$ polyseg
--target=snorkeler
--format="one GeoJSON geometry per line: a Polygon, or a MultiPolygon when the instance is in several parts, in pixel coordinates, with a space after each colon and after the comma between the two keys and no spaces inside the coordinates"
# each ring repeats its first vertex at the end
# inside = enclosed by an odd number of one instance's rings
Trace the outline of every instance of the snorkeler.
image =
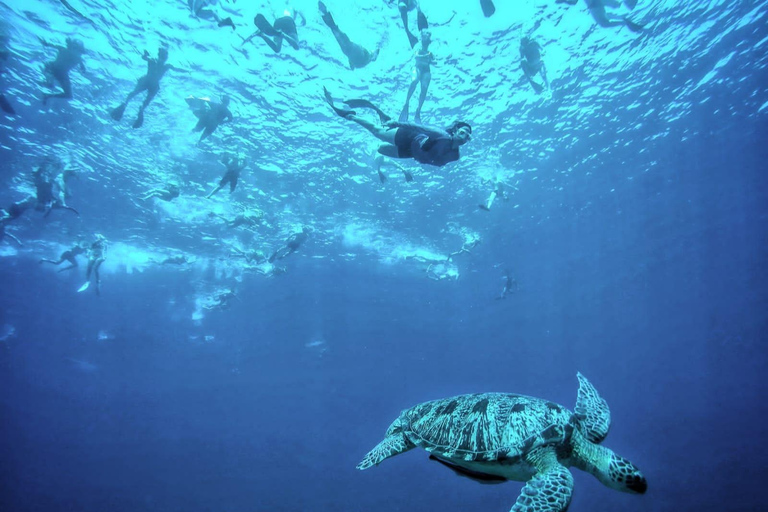
{"type": "Polygon", "coordinates": [[[153,198],[157,198],[164,201],[169,202],[176,198],[180,196],[180,190],[179,185],[173,182],[169,182],[165,188],[152,189],[145,194],[142,199],[146,201],[153,198]]]}
{"type": "Polygon", "coordinates": [[[279,53],[284,39],[295,49],[299,50],[299,42],[296,22],[296,18],[300,17],[302,21],[301,26],[305,25],[306,21],[303,16],[296,10],[293,15],[289,10],[285,10],[283,16],[275,20],[274,25],[270,24],[262,14],[257,14],[254,19],[254,23],[258,30],[243,41],[243,44],[250,41],[256,36],[261,37],[275,53],[279,53]]]}
{"type": "Polygon", "coordinates": [[[189,262],[188,258],[184,255],[180,255],[178,256],[167,257],[158,264],[165,266],[170,264],[175,265],[183,265],[189,262]]]}
{"type": "Polygon", "coordinates": [[[431,79],[431,65],[435,63],[434,55],[429,51],[429,46],[431,42],[431,33],[428,29],[428,24],[426,18],[420,10],[418,13],[418,24],[420,35],[421,46],[415,53],[414,59],[415,63],[413,79],[409,87],[405,103],[399,117],[399,122],[407,122],[409,111],[409,102],[418,84],[421,84],[419,99],[414,119],[416,123],[421,123],[420,115],[423,104],[426,98],[428,89],[431,79]]]}
{"type": "Polygon", "coordinates": [[[45,64],[43,68],[43,72],[47,79],[45,84],[53,88],[54,80],[61,85],[63,92],[56,94],[43,94],[43,104],[45,104],[49,98],[55,98],[72,99],[72,93],[71,80],[69,76],[69,71],[75,67],[79,66],[82,72],[85,72],[85,67],[81,57],[85,52],[85,48],[82,42],[78,40],[70,38],[66,38],[66,47],[50,44],[44,38],[39,38],[42,46],[54,48],[58,51],[55,60],[45,64]]]}
{"type": "Polygon", "coordinates": [[[143,91],[147,91],[146,97],[140,108],[136,119],[132,128],[137,128],[141,127],[144,121],[144,111],[155,96],[159,91],[160,81],[166,72],[171,69],[177,70],[172,65],[166,64],[168,56],[168,52],[167,48],[162,47],[158,49],[157,58],[150,58],[149,53],[145,50],[142,57],[147,63],[147,73],[137,81],[135,88],[129,93],[125,101],[113,110],[110,114],[113,119],[117,121],[121,120],[126,107],[129,101],[134,97],[143,91]]]}
{"type": "Polygon", "coordinates": [[[66,188],[66,181],[74,172],[70,170],[60,170],[55,178],[51,178],[50,174],[57,171],[62,166],[61,162],[54,158],[45,160],[43,164],[33,171],[32,176],[35,189],[35,201],[34,208],[38,211],[43,211],[46,218],[53,209],[64,209],[72,212],[79,216],[79,212],[66,204],[67,189],[66,188]]]}
{"type": "Polygon", "coordinates": [[[463,253],[471,254],[471,250],[477,246],[481,241],[480,235],[475,235],[466,239],[463,243],[461,248],[457,251],[450,253],[446,261],[452,261],[453,257],[459,255],[463,253]]]}
{"type": "Polygon", "coordinates": [[[297,251],[302,244],[307,240],[311,230],[310,228],[305,226],[302,231],[293,233],[286,242],[284,246],[278,249],[271,254],[268,260],[269,263],[273,263],[277,259],[282,259],[297,251]]]}
{"type": "Polygon", "coordinates": [[[533,89],[537,93],[541,93],[544,89],[549,87],[549,83],[547,78],[545,65],[541,58],[541,47],[538,42],[526,36],[521,39],[519,49],[521,60],[521,68],[533,89]],[[543,81],[543,85],[535,81],[534,78],[539,73],[543,81]]]}
{"type": "Polygon", "coordinates": [[[481,210],[490,211],[492,205],[497,197],[501,197],[506,202],[509,198],[509,197],[504,187],[504,183],[500,180],[496,182],[494,189],[489,196],[485,204],[481,203],[478,206],[481,210]]]}
{"type": "MultiPolygon", "coordinates": [[[[606,11],[606,3],[610,2],[611,6],[619,3],[609,0],[585,0],[590,13],[597,24],[602,27],[609,27],[625,25],[633,32],[642,32],[644,28],[643,26],[631,21],[628,17],[620,15],[608,14],[606,11]]],[[[631,10],[636,6],[638,0],[623,0],[623,4],[631,10]]],[[[575,5],[579,0],[556,0],[556,3],[565,3],[569,5],[575,5]]]]}
{"type": "Polygon", "coordinates": [[[217,0],[188,0],[188,5],[192,14],[196,17],[204,19],[212,20],[217,22],[218,27],[230,26],[234,31],[236,28],[231,17],[224,18],[222,19],[212,8],[215,4],[217,0]]]}
{"type": "Polygon", "coordinates": [[[508,269],[505,273],[507,275],[503,276],[504,281],[504,285],[502,291],[500,295],[496,297],[496,300],[501,300],[505,299],[508,294],[513,293],[518,290],[518,285],[516,280],[512,277],[511,273],[508,269]]]}
{"type": "Polygon", "coordinates": [[[208,302],[201,307],[207,310],[212,310],[217,309],[222,310],[230,308],[230,301],[233,299],[240,300],[232,289],[228,289],[216,293],[208,298],[208,302]]]}
{"type": "Polygon", "coordinates": [[[77,243],[69,249],[62,252],[58,260],[40,259],[38,263],[50,263],[58,266],[59,265],[66,261],[70,263],[70,265],[59,269],[58,272],[62,272],[68,270],[78,267],[77,256],[86,252],[87,250],[87,246],[81,243],[77,243]]]}
{"type": "Polygon", "coordinates": [[[233,120],[233,116],[228,107],[230,100],[226,95],[222,97],[221,103],[216,103],[207,99],[190,97],[186,99],[188,104],[198,119],[198,121],[192,131],[202,131],[198,144],[213,133],[221,123],[228,122],[233,120]]]}
{"type": "Polygon", "coordinates": [[[374,136],[385,143],[378,148],[378,153],[391,158],[412,158],[421,163],[436,166],[441,166],[460,159],[459,147],[470,140],[472,130],[469,124],[463,121],[457,121],[445,129],[414,124],[397,122],[391,122],[386,114],[366,100],[348,100],[344,102],[349,106],[374,109],[378,113],[380,120],[385,126],[379,127],[368,121],[358,117],[354,111],[336,108],[329,92],[324,87],[325,99],[337,115],[361,125],[374,136]]]}
{"type": "Polygon", "coordinates": [[[245,208],[243,212],[232,219],[228,219],[222,215],[211,212],[208,216],[212,217],[217,217],[223,220],[228,228],[236,228],[244,225],[248,229],[253,229],[260,225],[264,217],[264,212],[258,209],[250,210],[252,209],[245,208]]]}
{"type": "Polygon", "coordinates": [[[352,42],[346,34],[339,29],[330,13],[323,2],[319,1],[318,3],[324,23],[330,28],[342,51],[348,59],[350,69],[362,68],[377,58],[379,53],[378,47],[373,53],[362,46],[352,42]]]}
{"type": "Polygon", "coordinates": [[[79,293],[89,288],[91,281],[90,281],[92,272],[94,274],[96,287],[95,288],[97,295],[100,295],[100,281],[99,268],[106,258],[107,242],[106,238],[100,234],[96,234],[94,242],[90,246],[88,250],[88,261],[86,273],[86,281],[78,290],[79,293]]]}
{"type": "Polygon", "coordinates": [[[241,172],[247,165],[247,160],[239,155],[234,157],[225,153],[222,157],[221,162],[226,166],[226,170],[218,185],[206,198],[210,198],[223,188],[229,182],[230,194],[234,192],[241,172]]]}
{"type": "Polygon", "coordinates": [[[267,262],[267,256],[262,250],[256,249],[247,250],[247,251],[240,249],[237,247],[232,246],[231,249],[234,256],[244,258],[248,264],[261,264],[267,262]]]}

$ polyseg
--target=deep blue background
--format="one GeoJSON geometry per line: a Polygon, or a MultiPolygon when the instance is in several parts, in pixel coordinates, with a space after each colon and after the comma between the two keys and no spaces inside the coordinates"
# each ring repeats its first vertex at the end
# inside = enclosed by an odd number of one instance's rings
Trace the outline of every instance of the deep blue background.
{"type": "Polygon", "coordinates": [[[362,473],[353,468],[402,409],[428,399],[475,391],[511,391],[544,397],[572,407],[576,396],[576,370],[589,377],[612,407],[613,429],[605,444],[636,463],[649,477],[649,493],[642,497],[619,494],[577,470],[572,510],[764,510],[766,391],[768,218],[765,133],[751,129],[701,136],[654,155],[659,167],[628,182],[606,172],[572,180],[564,193],[555,197],[540,178],[525,189],[530,216],[514,230],[496,229],[467,263],[469,269],[456,284],[439,283],[398,274],[374,261],[347,263],[307,258],[311,245],[290,259],[290,273],[277,279],[247,280],[231,310],[210,315],[200,327],[190,323],[192,286],[185,274],[156,268],[142,274],[105,276],[103,297],[72,293],[83,276],[71,275],[65,285],[24,257],[0,260],[0,324],[14,324],[18,336],[0,344],[0,511],[110,511],[509,510],[521,485],[480,486],[428,461],[425,452],[413,451],[362,473]],[[499,258],[514,270],[521,289],[504,302],[491,299],[500,287],[499,258]],[[304,345],[319,338],[326,340],[325,352],[304,345]],[[115,340],[94,340],[99,329],[114,333],[115,340]],[[93,363],[93,370],[78,368],[73,359],[93,363]],[[215,333],[212,343],[189,339],[215,333]]]}

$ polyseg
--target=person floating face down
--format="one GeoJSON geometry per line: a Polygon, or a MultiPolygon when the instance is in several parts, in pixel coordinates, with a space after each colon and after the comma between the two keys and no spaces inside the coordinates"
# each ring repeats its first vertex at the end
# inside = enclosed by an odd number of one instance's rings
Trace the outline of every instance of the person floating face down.
{"type": "Polygon", "coordinates": [[[62,209],[70,211],[79,216],[79,212],[65,203],[68,195],[67,180],[74,175],[74,171],[67,169],[63,169],[63,165],[56,157],[47,160],[32,173],[33,182],[35,189],[35,195],[16,205],[23,206],[27,209],[31,207],[44,212],[44,217],[48,217],[54,209],[62,209]]]}
{"type": "Polygon", "coordinates": [[[145,99],[140,108],[136,119],[132,128],[138,128],[143,125],[144,117],[144,111],[155,96],[159,92],[160,82],[165,73],[171,69],[177,69],[167,63],[168,51],[166,48],[159,48],[157,58],[150,58],[149,53],[145,50],[142,57],[147,63],[147,73],[139,79],[135,87],[128,95],[125,101],[111,111],[110,115],[115,121],[120,121],[129,101],[137,95],[144,91],[148,91],[145,99]]]}
{"type": "Polygon", "coordinates": [[[50,263],[58,266],[66,261],[69,262],[69,266],[66,266],[58,270],[59,273],[68,270],[78,267],[78,262],[76,257],[84,253],[89,249],[85,243],[76,243],[70,248],[62,252],[58,260],[44,259],[40,259],[38,263],[50,263]]]}
{"type": "Polygon", "coordinates": [[[268,259],[268,263],[273,263],[275,260],[284,258],[298,250],[301,245],[307,240],[311,231],[310,227],[304,226],[301,231],[294,233],[289,237],[284,246],[273,252],[268,259]]]}
{"type": "Polygon", "coordinates": [[[428,28],[428,24],[426,18],[420,10],[418,13],[418,24],[420,32],[420,39],[421,43],[419,49],[415,51],[414,62],[414,70],[413,79],[409,86],[406,100],[399,117],[399,122],[407,122],[409,114],[409,106],[410,100],[417,86],[421,85],[420,93],[414,119],[416,123],[421,123],[420,117],[422,108],[427,95],[428,89],[431,79],[431,65],[435,64],[435,60],[433,55],[429,50],[429,46],[431,42],[431,33],[428,28]]]}
{"type": "Polygon", "coordinates": [[[226,170],[218,185],[206,198],[210,198],[218,192],[228,184],[230,188],[230,195],[234,192],[240,175],[247,165],[247,160],[240,155],[234,156],[223,154],[221,161],[226,167],[226,170]]]}
{"type": "MultiPolygon", "coordinates": [[[[626,16],[613,14],[609,14],[606,10],[606,6],[616,8],[620,6],[619,0],[585,0],[590,13],[597,24],[601,27],[626,26],[630,31],[638,33],[644,30],[643,26],[632,21],[626,16]]],[[[637,0],[622,0],[622,2],[628,9],[633,10],[637,3],[637,0]]],[[[570,5],[575,5],[579,0],[556,0],[556,3],[564,3],[570,5]]]]}
{"type": "Polygon", "coordinates": [[[459,147],[471,140],[472,127],[464,121],[456,121],[445,129],[401,122],[392,122],[389,117],[369,101],[357,99],[343,101],[350,107],[370,108],[376,111],[383,126],[378,126],[356,115],[355,111],[342,109],[335,106],[329,92],[324,88],[325,100],[339,116],[352,121],[362,126],[378,139],[385,143],[378,148],[379,154],[392,158],[412,158],[421,163],[441,167],[460,158],[459,147]]]}
{"type": "Polygon", "coordinates": [[[52,87],[54,84],[54,80],[59,83],[62,88],[62,92],[55,94],[43,94],[43,104],[46,104],[48,99],[53,98],[62,98],[67,100],[72,98],[72,88],[69,73],[72,69],[79,66],[82,72],[86,72],[82,57],[86,50],[82,42],[71,38],[67,38],[65,47],[51,44],[42,38],[39,38],[41,44],[46,47],[56,48],[57,52],[56,58],[52,61],[44,64],[43,72],[46,77],[46,84],[52,87]]]}
{"type": "Polygon", "coordinates": [[[233,120],[233,116],[228,107],[231,99],[226,95],[222,97],[221,103],[209,102],[205,102],[202,108],[193,109],[193,112],[199,120],[192,131],[202,131],[198,144],[212,134],[218,127],[221,123],[228,122],[233,120]]]}
{"type": "Polygon", "coordinates": [[[281,17],[276,19],[274,24],[270,24],[262,14],[257,14],[254,19],[254,23],[257,29],[252,35],[243,40],[243,44],[250,41],[257,36],[263,39],[267,44],[275,53],[279,53],[282,47],[283,40],[286,40],[295,50],[299,50],[299,41],[296,23],[296,18],[301,18],[301,26],[305,25],[306,21],[303,16],[296,10],[292,12],[286,9],[281,17]]]}
{"type": "Polygon", "coordinates": [[[547,77],[545,64],[541,58],[541,46],[534,40],[526,36],[521,38],[519,50],[521,58],[521,68],[534,91],[539,94],[549,87],[549,83],[547,77]],[[544,84],[537,83],[533,78],[539,73],[544,84]]]}
{"type": "Polygon", "coordinates": [[[155,198],[159,199],[163,201],[169,202],[176,198],[180,196],[180,188],[178,184],[174,182],[169,182],[164,188],[160,188],[149,190],[142,198],[143,200],[147,200],[155,198]]]}
{"type": "Polygon", "coordinates": [[[379,47],[373,53],[360,45],[352,42],[346,34],[339,29],[330,13],[323,2],[319,1],[318,5],[321,12],[323,21],[331,30],[342,51],[348,59],[349,66],[352,70],[363,67],[377,59],[379,52],[379,47]]]}

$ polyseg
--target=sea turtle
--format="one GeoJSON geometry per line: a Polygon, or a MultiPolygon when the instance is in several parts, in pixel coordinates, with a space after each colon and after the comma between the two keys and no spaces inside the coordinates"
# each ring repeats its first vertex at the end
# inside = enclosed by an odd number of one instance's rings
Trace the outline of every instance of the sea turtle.
{"type": "Polygon", "coordinates": [[[389,428],[385,439],[366,455],[356,468],[363,470],[378,464],[385,459],[419,446],[431,453],[430,457],[462,475],[484,483],[495,483],[510,480],[527,482],[510,512],[565,512],[572,496],[573,479],[567,467],[574,466],[592,474],[606,486],[620,491],[643,494],[647,488],[646,479],[632,463],[599,444],[607,436],[610,425],[610,412],[606,402],[584,376],[577,372],[580,386],[574,413],[558,404],[537,398],[514,394],[490,393],[465,395],[422,403],[402,412],[389,428]]]}

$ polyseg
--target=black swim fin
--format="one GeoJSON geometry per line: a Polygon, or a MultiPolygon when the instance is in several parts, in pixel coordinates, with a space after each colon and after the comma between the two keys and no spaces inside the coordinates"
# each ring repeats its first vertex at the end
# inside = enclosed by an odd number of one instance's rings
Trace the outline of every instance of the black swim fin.
{"type": "Polygon", "coordinates": [[[406,182],[410,182],[414,179],[412,174],[410,171],[403,169],[403,171],[406,182]]]}
{"type": "Polygon", "coordinates": [[[327,88],[323,87],[324,95],[326,101],[336,114],[345,119],[352,115],[356,115],[354,111],[342,109],[335,107],[333,100],[327,88]]]}
{"type": "Polygon", "coordinates": [[[417,24],[419,31],[423,30],[428,29],[428,22],[425,16],[421,10],[419,9],[417,13],[417,24]]]}
{"type": "Polygon", "coordinates": [[[376,106],[369,101],[364,99],[353,99],[349,100],[345,100],[344,103],[353,108],[369,108],[374,110],[378,115],[382,124],[385,124],[391,121],[391,117],[386,114],[382,111],[376,106]]]}
{"type": "Polygon", "coordinates": [[[254,24],[263,34],[274,37],[279,35],[279,33],[267,20],[262,14],[257,14],[254,19],[254,24]]]}
{"type": "Polygon", "coordinates": [[[230,16],[218,22],[218,27],[230,26],[234,31],[236,28],[233,21],[230,16]]]}
{"type": "Polygon", "coordinates": [[[132,127],[135,129],[142,127],[144,120],[144,116],[142,111],[140,111],[132,127]]]}
{"type": "Polygon", "coordinates": [[[110,115],[115,121],[119,121],[121,120],[127,105],[123,103],[111,111],[110,115]]]}
{"type": "Polygon", "coordinates": [[[490,210],[490,208],[485,204],[479,204],[478,206],[481,210],[489,212],[490,210]]]}
{"type": "Polygon", "coordinates": [[[0,94],[0,108],[5,112],[11,115],[16,115],[16,113],[12,106],[5,97],[4,94],[0,94]]]}
{"type": "Polygon", "coordinates": [[[418,38],[411,33],[411,32],[406,29],[406,31],[409,41],[411,48],[414,48],[418,42],[418,38]]]}
{"type": "Polygon", "coordinates": [[[485,17],[491,17],[495,12],[495,5],[494,5],[492,0],[480,0],[481,6],[485,17]]]}

